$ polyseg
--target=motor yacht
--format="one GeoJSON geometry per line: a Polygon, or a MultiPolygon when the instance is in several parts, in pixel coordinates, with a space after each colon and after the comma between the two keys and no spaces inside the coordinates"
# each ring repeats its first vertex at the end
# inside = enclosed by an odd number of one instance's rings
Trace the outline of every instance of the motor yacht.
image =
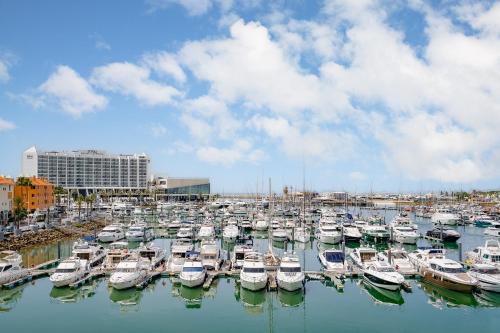
{"type": "Polygon", "coordinates": [[[492,224],[485,229],[484,234],[485,235],[487,236],[500,237],[500,222],[494,221],[492,224]]]}
{"type": "Polygon", "coordinates": [[[268,277],[265,268],[262,254],[255,252],[251,252],[246,254],[243,262],[242,270],[240,274],[240,278],[241,286],[246,289],[253,291],[264,289],[267,285],[268,277]]]}
{"type": "Polygon", "coordinates": [[[421,273],[424,268],[428,267],[431,259],[445,259],[445,249],[428,247],[424,247],[416,250],[408,254],[408,258],[413,265],[416,271],[421,273]]]}
{"type": "Polygon", "coordinates": [[[361,247],[356,249],[350,253],[350,257],[354,264],[362,269],[366,268],[371,264],[377,261],[377,252],[375,249],[367,247],[361,247]]]}
{"type": "Polygon", "coordinates": [[[343,224],[342,229],[343,227],[343,235],[346,242],[358,242],[362,239],[362,235],[358,228],[355,225],[351,224],[343,224]]]}
{"type": "Polygon", "coordinates": [[[187,239],[193,238],[194,235],[192,227],[182,227],[178,229],[176,236],[178,238],[189,238],[187,239]]]}
{"type": "Polygon", "coordinates": [[[201,226],[198,232],[197,238],[200,240],[211,239],[215,237],[215,230],[213,225],[211,224],[207,224],[201,226]]]}
{"type": "Polygon", "coordinates": [[[199,253],[195,252],[191,252],[187,254],[188,258],[184,262],[182,269],[179,275],[179,278],[182,285],[186,287],[192,288],[200,286],[204,283],[206,276],[206,270],[198,256],[199,253]]]}
{"type": "Polygon", "coordinates": [[[460,218],[458,215],[451,213],[447,211],[437,211],[431,216],[431,220],[434,225],[457,225],[460,220],[460,218]]]}
{"type": "Polygon", "coordinates": [[[153,229],[145,224],[134,224],[136,225],[131,225],[125,235],[126,235],[126,239],[130,242],[146,242],[150,241],[153,237],[153,229]]]}
{"type": "Polygon", "coordinates": [[[416,244],[420,236],[412,227],[406,226],[394,226],[393,228],[392,226],[393,239],[395,242],[403,244],[416,244]]]}
{"type": "Polygon", "coordinates": [[[410,218],[407,215],[403,214],[397,214],[392,220],[389,224],[389,227],[394,227],[392,228],[399,227],[408,227],[414,230],[418,230],[418,226],[412,222],[410,218]]]}
{"type": "Polygon", "coordinates": [[[141,257],[148,260],[150,264],[150,269],[152,270],[158,267],[165,262],[166,254],[164,249],[158,246],[154,246],[152,243],[147,245],[141,243],[139,247],[136,250],[137,254],[141,257]]]}
{"type": "Polygon", "coordinates": [[[193,251],[194,247],[190,239],[176,239],[171,245],[170,256],[167,262],[167,268],[171,271],[177,273],[181,271],[186,258],[186,253],[193,251]]]}
{"type": "Polygon", "coordinates": [[[253,226],[254,230],[259,231],[265,231],[267,230],[269,226],[269,222],[265,219],[256,219],[258,220],[254,221],[254,225],[253,226]]]}
{"type": "Polygon", "coordinates": [[[219,250],[216,241],[213,239],[206,239],[201,241],[200,250],[200,258],[204,267],[208,270],[217,270],[219,267],[219,250]]]}
{"type": "Polygon", "coordinates": [[[333,249],[326,249],[318,253],[318,257],[322,265],[326,270],[344,274],[347,269],[347,265],[344,254],[341,250],[333,249]]]}
{"type": "Polygon", "coordinates": [[[497,240],[489,239],[485,241],[484,246],[477,247],[471,251],[466,253],[467,259],[470,263],[480,263],[493,265],[500,269],[500,242],[497,240]]]}
{"type": "Polygon", "coordinates": [[[478,287],[484,290],[493,292],[500,293],[500,269],[495,266],[487,264],[474,264],[471,268],[467,273],[470,276],[478,281],[478,287]]]}
{"type": "Polygon", "coordinates": [[[377,224],[368,224],[363,227],[362,233],[364,238],[364,239],[370,242],[374,242],[378,243],[382,242],[386,242],[390,239],[390,234],[385,225],[377,224]]]}
{"type": "Polygon", "coordinates": [[[239,234],[239,230],[237,225],[233,224],[229,224],[225,226],[223,230],[223,237],[224,241],[229,242],[234,242],[238,236],[239,234]]]}
{"type": "Polygon", "coordinates": [[[101,264],[104,260],[106,253],[103,246],[86,242],[86,241],[81,240],[74,243],[72,251],[72,256],[77,257],[88,262],[88,265],[92,268],[101,264]]]}
{"type": "Polygon", "coordinates": [[[279,266],[276,277],[279,288],[289,291],[295,291],[300,289],[303,287],[305,276],[300,264],[299,257],[293,253],[291,254],[284,253],[279,266]]]}
{"type": "Polygon", "coordinates": [[[381,261],[375,261],[367,265],[367,266],[363,271],[363,275],[365,280],[377,287],[393,291],[401,289],[401,285],[405,282],[404,276],[397,272],[389,263],[381,261]]]}
{"type": "Polygon", "coordinates": [[[110,244],[109,248],[106,254],[106,257],[102,266],[106,269],[110,269],[111,270],[115,269],[118,264],[123,260],[129,257],[131,253],[128,248],[128,243],[123,241],[118,241],[120,242],[115,242],[110,244]]]}
{"type": "Polygon", "coordinates": [[[429,265],[423,268],[422,269],[422,279],[432,284],[448,289],[461,292],[471,293],[473,289],[477,284],[477,280],[469,275],[467,273],[461,264],[453,260],[446,258],[433,258],[429,260],[429,265]]]}
{"type": "Polygon", "coordinates": [[[13,282],[17,280],[25,277],[29,275],[29,271],[23,267],[22,262],[22,256],[14,251],[7,250],[3,251],[0,251],[0,286],[13,282]]]}
{"type": "Polygon", "coordinates": [[[60,262],[55,271],[50,277],[50,281],[52,282],[55,287],[62,287],[67,286],[74,282],[78,281],[84,277],[90,272],[90,268],[87,260],[84,260],[77,257],[70,257],[60,262]]]}
{"type": "Polygon", "coordinates": [[[341,242],[342,238],[341,226],[333,223],[323,223],[319,225],[316,231],[316,239],[322,243],[327,244],[337,244],[341,242]]]}
{"type": "Polygon", "coordinates": [[[413,265],[408,256],[407,250],[396,248],[391,248],[391,249],[380,252],[377,255],[378,260],[390,264],[395,270],[403,275],[416,275],[417,273],[413,265]]]}
{"type": "Polygon", "coordinates": [[[271,235],[273,241],[282,242],[288,239],[288,234],[285,228],[279,227],[274,229],[273,228],[271,235]]]}
{"type": "Polygon", "coordinates": [[[112,273],[109,280],[110,285],[115,289],[120,290],[131,288],[139,284],[145,280],[147,276],[150,265],[150,261],[137,255],[134,255],[120,262],[117,266],[115,272],[112,273]]]}
{"type": "Polygon", "coordinates": [[[244,259],[246,254],[253,252],[253,242],[251,243],[247,241],[244,242],[238,243],[237,243],[234,248],[232,253],[231,260],[232,268],[235,269],[241,269],[243,266],[244,259]]]}
{"type": "Polygon", "coordinates": [[[461,237],[460,233],[453,229],[447,228],[440,226],[442,227],[436,227],[432,229],[427,231],[426,234],[427,237],[431,237],[436,239],[440,239],[444,242],[455,242],[461,237]]]}
{"type": "Polygon", "coordinates": [[[116,225],[115,224],[107,226],[97,235],[98,240],[105,243],[114,242],[121,240],[125,238],[125,233],[123,229],[120,225],[116,225]]]}

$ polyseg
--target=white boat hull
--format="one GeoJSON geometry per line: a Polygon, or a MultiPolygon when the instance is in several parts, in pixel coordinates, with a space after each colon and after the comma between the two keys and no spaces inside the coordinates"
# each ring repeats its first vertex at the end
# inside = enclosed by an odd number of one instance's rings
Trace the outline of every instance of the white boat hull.
{"type": "Polygon", "coordinates": [[[290,279],[282,278],[278,273],[277,279],[277,283],[279,287],[280,288],[289,291],[294,291],[302,289],[303,285],[303,275],[302,278],[292,279],[294,280],[290,279]]]}
{"type": "Polygon", "coordinates": [[[265,279],[258,279],[248,278],[246,279],[242,278],[240,279],[241,285],[242,287],[248,290],[252,291],[256,291],[264,289],[267,285],[267,278],[265,279]]]}
{"type": "Polygon", "coordinates": [[[181,284],[182,285],[186,287],[192,288],[200,286],[204,283],[206,275],[205,273],[195,276],[191,275],[187,276],[185,276],[182,272],[179,277],[181,284]]]}

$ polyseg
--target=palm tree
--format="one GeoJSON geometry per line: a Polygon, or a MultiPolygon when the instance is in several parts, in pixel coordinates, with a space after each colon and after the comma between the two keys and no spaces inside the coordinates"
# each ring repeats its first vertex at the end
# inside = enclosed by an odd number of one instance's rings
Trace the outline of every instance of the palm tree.
{"type": "Polygon", "coordinates": [[[78,217],[80,221],[81,209],[82,204],[85,200],[85,199],[82,195],[78,195],[77,199],[76,199],[78,210],[78,217]]]}
{"type": "Polygon", "coordinates": [[[25,217],[26,217],[27,213],[26,209],[24,207],[24,202],[22,198],[18,196],[17,195],[14,199],[14,211],[16,226],[17,230],[19,230],[20,224],[20,220],[25,217]]]}
{"type": "Polygon", "coordinates": [[[56,201],[59,206],[60,203],[61,195],[64,195],[65,193],[65,192],[64,188],[60,186],[56,186],[54,189],[54,194],[56,197],[56,201]]]}

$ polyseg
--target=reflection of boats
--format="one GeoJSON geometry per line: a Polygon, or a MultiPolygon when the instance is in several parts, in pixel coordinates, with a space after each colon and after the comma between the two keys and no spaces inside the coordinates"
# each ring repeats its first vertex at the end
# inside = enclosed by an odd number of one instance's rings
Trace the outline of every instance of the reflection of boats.
{"type": "Polygon", "coordinates": [[[191,288],[180,285],[173,285],[172,290],[172,294],[181,298],[185,301],[186,308],[200,308],[204,294],[203,288],[191,288]]]}
{"type": "Polygon", "coordinates": [[[135,289],[117,290],[113,288],[108,289],[110,290],[109,297],[112,302],[117,303],[123,306],[129,306],[138,305],[142,296],[142,292],[138,290],[135,289]]]}
{"type": "Polygon", "coordinates": [[[248,290],[244,288],[240,288],[240,297],[243,304],[248,307],[257,307],[262,309],[262,305],[265,303],[266,299],[266,294],[265,290],[253,291],[248,290]]]}
{"type": "Polygon", "coordinates": [[[500,293],[492,292],[483,290],[479,290],[473,294],[478,303],[482,305],[482,306],[495,307],[500,307],[500,293]]]}
{"type": "Polygon", "coordinates": [[[404,300],[400,292],[401,291],[394,291],[380,288],[370,283],[363,281],[362,285],[375,302],[387,304],[391,304],[402,305],[404,302],[404,300]]]}
{"type": "Polygon", "coordinates": [[[300,305],[304,300],[304,292],[301,290],[294,291],[292,292],[284,290],[280,290],[278,293],[278,297],[280,301],[283,306],[295,307],[300,305]]]}
{"type": "Polygon", "coordinates": [[[476,306],[477,302],[474,297],[471,293],[463,293],[450,290],[429,284],[424,282],[420,284],[420,285],[427,294],[429,298],[430,303],[438,308],[442,308],[444,304],[446,307],[462,306],[460,305],[471,306],[476,306]]]}
{"type": "Polygon", "coordinates": [[[82,299],[88,298],[94,296],[97,286],[97,281],[92,281],[91,284],[87,284],[75,289],[67,287],[61,288],[52,288],[50,293],[50,297],[59,301],[63,303],[76,302],[82,299]]]}
{"type": "Polygon", "coordinates": [[[10,289],[1,289],[0,287],[0,312],[4,312],[9,311],[13,308],[16,302],[21,298],[23,291],[26,286],[27,285],[23,285],[10,289]]]}

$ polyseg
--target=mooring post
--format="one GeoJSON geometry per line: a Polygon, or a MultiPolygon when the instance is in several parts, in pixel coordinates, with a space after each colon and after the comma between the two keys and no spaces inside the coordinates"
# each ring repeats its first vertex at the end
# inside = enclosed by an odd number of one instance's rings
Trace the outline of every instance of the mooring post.
{"type": "Polygon", "coordinates": [[[58,241],[57,248],[57,259],[60,259],[61,257],[61,245],[60,241],[58,241]]]}

